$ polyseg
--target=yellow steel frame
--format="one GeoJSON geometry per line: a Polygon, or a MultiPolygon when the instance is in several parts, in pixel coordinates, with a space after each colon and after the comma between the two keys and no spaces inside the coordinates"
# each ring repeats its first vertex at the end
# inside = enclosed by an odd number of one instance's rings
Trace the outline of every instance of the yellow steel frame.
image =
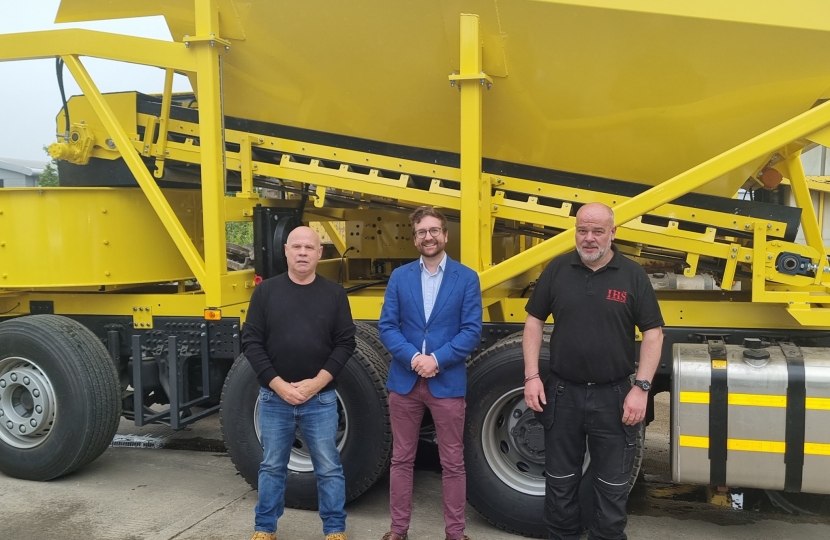
{"type": "Polygon", "coordinates": [[[480,21],[478,15],[462,14],[460,23],[461,51],[460,76],[451,77],[450,81],[457,84],[461,94],[461,232],[463,239],[461,250],[461,262],[473,269],[479,271],[489,266],[492,261],[492,246],[491,235],[493,221],[490,208],[491,188],[488,180],[481,175],[482,149],[482,89],[486,81],[482,66],[482,43],[480,33],[480,21]]]}
{"type": "MultiPolygon", "coordinates": [[[[0,60],[61,56],[80,85],[106,133],[110,137],[202,289],[203,294],[147,295],[125,294],[90,303],[88,294],[68,292],[58,294],[57,311],[79,313],[117,313],[139,305],[153,305],[153,314],[199,314],[204,307],[223,307],[242,314],[254,280],[252,271],[227,272],[225,254],[225,222],[250,220],[255,204],[282,206],[293,202],[261,199],[254,187],[257,176],[315,186],[314,207],[306,211],[320,220],[342,254],[346,243],[326,220],[341,217],[328,201],[330,192],[355,199],[390,200],[405,208],[428,204],[461,214],[461,261],[480,272],[488,319],[521,322],[525,300],[516,296],[540,265],[573,246],[573,205],[598,200],[614,207],[619,227],[618,238],[638,252],[642,246],[659,246],[685,256],[689,275],[694,275],[700,256],[725,260],[724,283],[731,283],[738,268],[752,268],[751,301],[768,306],[761,309],[745,300],[728,302],[729,320],[720,321],[725,326],[819,327],[830,328],[830,314],[820,305],[830,302],[823,269],[826,263],[820,226],[809,199],[809,184],[800,165],[798,148],[786,151],[792,141],[821,135],[830,122],[830,104],[822,104],[632,198],[482,173],[482,100],[493,79],[484,72],[479,16],[466,14],[460,16],[460,73],[449,75],[450,84],[460,90],[461,160],[458,168],[225,129],[223,124],[222,57],[230,44],[219,35],[218,0],[194,0],[196,33],[184,43],[171,43],[77,30],[0,36],[0,60]],[[782,153],[802,218],[807,247],[783,241],[785,224],[675,205],[672,201],[744,165],[775,152],[782,153]],[[160,66],[167,69],[160,116],[136,114],[136,123],[145,127],[143,139],[127,133],[79,60],[82,55],[160,66]],[[156,177],[161,178],[168,161],[200,164],[204,257],[185,231],[140,156],[156,158],[156,177]],[[545,241],[522,242],[524,251],[497,264],[493,262],[492,233],[496,219],[542,226],[564,231],[545,241]],[[194,74],[199,105],[199,124],[170,121],[173,71],[194,74]],[[782,275],[775,270],[774,260],[781,251],[794,251],[816,263],[815,278],[782,275]],[[225,169],[240,171],[243,189],[234,197],[225,197],[225,169]],[[278,164],[255,161],[252,150],[253,145],[283,154],[278,164]],[[716,236],[716,229],[739,229],[753,234],[752,243],[716,236]],[[644,223],[641,218],[647,213],[667,219],[665,227],[644,223]],[[704,233],[681,230],[679,222],[706,224],[704,233]],[[414,186],[412,175],[432,179],[428,187],[414,186]],[[559,207],[539,203],[542,197],[563,201],[559,207]],[[225,152],[225,142],[240,144],[240,152],[225,152]],[[185,135],[185,143],[167,140],[170,133],[185,135]],[[322,165],[321,161],[340,164],[337,168],[322,165]],[[506,193],[523,195],[522,201],[506,193]]],[[[668,324],[694,325],[691,319],[713,325],[711,303],[664,301],[668,324]]],[[[377,318],[382,300],[382,288],[368,288],[351,296],[356,318],[377,318]]],[[[0,312],[25,313],[25,306],[8,306],[23,296],[36,299],[39,294],[0,290],[0,312]]],[[[94,157],[111,157],[111,149],[92,149],[94,157]]]]}
{"type": "Polygon", "coordinates": [[[84,93],[90,101],[101,122],[106,128],[124,160],[180,251],[196,279],[202,282],[207,278],[203,260],[193,243],[186,233],[169,204],[137,153],[132,151],[132,143],[119,124],[112,111],[81,62],[76,56],[64,56],[62,58],[84,93]]]}

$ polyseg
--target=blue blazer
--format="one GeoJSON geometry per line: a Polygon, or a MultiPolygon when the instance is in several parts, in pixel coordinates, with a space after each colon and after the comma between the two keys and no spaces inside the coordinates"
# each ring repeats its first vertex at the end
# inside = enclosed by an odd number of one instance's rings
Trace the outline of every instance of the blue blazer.
{"type": "Polygon", "coordinates": [[[381,340],[393,357],[390,367],[387,388],[399,394],[408,394],[413,388],[419,376],[411,367],[411,360],[415,354],[421,352],[422,345],[426,340],[426,354],[435,354],[438,361],[439,371],[436,376],[427,379],[431,393],[438,398],[459,397],[466,395],[466,359],[481,340],[482,316],[481,292],[478,274],[465,266],[447,257],[446,267],[429,321],[425,321],[421,280],[420,259],[395,269],[389,280],[378,326],[381,340]]]}

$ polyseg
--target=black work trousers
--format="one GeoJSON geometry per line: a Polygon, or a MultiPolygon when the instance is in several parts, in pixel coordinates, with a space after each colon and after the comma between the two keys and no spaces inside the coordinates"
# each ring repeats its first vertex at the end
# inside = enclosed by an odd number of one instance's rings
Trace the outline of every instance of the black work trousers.
{"type": "Polygon", "coordinates": [[[591,385],[568,382],[551,373],[545,385],[546,405],[542,413],[537,413],[538,418],[545,428],[545,453],[546,483],[545,518],[550,540],[579,540],[582,531],[578,491],[583,471],[586,439],[592,462],[595,515],[590,517],[589,540],[626,540],[625,527],[627,522],[626,509],[630,477],[636,452],[636,442],[639,426],[626,426],[622,421],[624,399],[632,387],[627,379],[614,383],[602,385],[591,385]]]}

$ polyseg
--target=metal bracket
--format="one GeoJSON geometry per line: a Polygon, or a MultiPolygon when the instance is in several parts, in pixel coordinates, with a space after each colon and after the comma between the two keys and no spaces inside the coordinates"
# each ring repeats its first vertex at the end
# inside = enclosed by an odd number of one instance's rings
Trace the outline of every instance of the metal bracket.
{"type": "Polygon", "coordinates": [[[222,38],[216,37],[213,33],[208,36],[193,36],[185,35],[182,41],[188,49],[192,43],[209,42],[210,46],[214,46],[218,43],[220,45],[224,46],[227,52],[230,48],[231,43],[227,40],[222,38]]]}
{"type": "Polygon", "coordinates": [[[452,87],[458,82],[459,90],[462,81],[471,80],[478,80],[483,87],[486,83],[488,91],[492,87],[493,81],[492,77],[491,77],[482,71],[478,74],[456,74],[453,72],[448,78],[452,87]]]}
{"type": "Polygon", "coordinates": [[[133,306],[133,327],[136,328],[149,329],[153,328],[153,318],[151,308],[150,306],[133,306]]]}

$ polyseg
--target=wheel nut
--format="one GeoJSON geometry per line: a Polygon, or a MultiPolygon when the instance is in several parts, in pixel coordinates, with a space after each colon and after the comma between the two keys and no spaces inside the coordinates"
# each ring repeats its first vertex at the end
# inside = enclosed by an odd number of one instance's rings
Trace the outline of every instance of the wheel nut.
{"type": "Polygon", "coordinates": [[[512,414],[514,418],[517,418],[521,417],[522,413],[522,411],[518,409],[515,409],[512,414]]]}
{"type": "Polygon", "coordinates": [[[23,384],[25,385],[29,385],[30,383],[30,379],[28,377],[24,376],[23,380],[23,384]]]}
{"type": "Polygon", "coordinates": [[[4,388],[8,385],[7,384],[5,380],[5,379],[0,379],[0,388],[4,388]]]}
{"type": "Polygon", "coordinates": [[[8,429],[12,429],[14,427],[14,423],[12,421],[8,421],[6,424],[6,425],[8,429]]]}
{"type": "Polygon", "coordinates": [[[10,376],[10,379],[14,382],[18,381],[17,380],[17,375],[16,373],[12,373],[10,376]]]}
{"type": "Polygon", "coordinates": [[[25,434],[26,432],[26,427],[24,425],[20,425],[19,428],[19,430],[20,432],[25,434]]]}
{"type": "Polygon", "coordinates": [[[40,396],[40,391],[37,389],[36,389],[32,391],[33,396],[37,398],[38,397],[40,396]]]}
{"type": "Polygon", "coordinates": [[[41,414],[42,414],[43,408],[39,405],[35,407],[35,409],[36,413],[41,414]]]}
{"type": "Polygon", "coordinates": [[[5,413],[4,412],[1,408],[0,410],[0,418],[4,416],[5,413]]]}
{"type": "Polygon", "coordinates": [[[33,418],[30,422],[30,425],[34,428],[38,427],[37,426],[37,421],[34,419],[33,418]]]}

